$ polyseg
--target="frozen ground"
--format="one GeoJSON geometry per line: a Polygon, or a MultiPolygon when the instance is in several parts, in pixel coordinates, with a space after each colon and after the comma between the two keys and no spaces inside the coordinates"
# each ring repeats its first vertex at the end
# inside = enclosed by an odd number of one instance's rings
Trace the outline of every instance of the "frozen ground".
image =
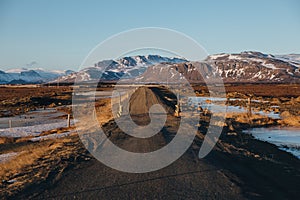
{"type": "Polygon", "coordinates": [[[4,129],[9,127],[9,122],[11,119],[12,125],[12,127],[18,127],[31,126],[43,124],[47,123],[48,124],[53,123],[57,123],[62,121],[62,119],[58,118],[66,115],[66,113],[55,110],[57,109],[52,108],[49,108],[45,109],[41,109],[34,111],[29,112],[25,114],[12,117],[6,117],[0,118],[0,130],[4,129]]]}
{"type": "MultiPolygon", "coordinates": [[[[11,128],[0,129],[0,136],[13,137],[21,137],[34,136],[38,136],[43,131],[45,131],[62,127],[67,127],[67,120],[60,120],[61,122],[45,124],[41,124],[32,126],[28,126],[11,128]]],[[[75,124],[73,123],[75,122],[71,121],[71,125],[75,124]]]]}
{"type": "MultiPolygon", "coordinates": [[[[67,120],[64,116],[67,114],[52,108],[49,109],[41,109],[36,111],[32,111],[22,115],[11,117],[0,118],[0,136],[11,137],[21,137],[34,136],[38,136],[41,132],[54,129],[63,127],[67,127],[67,120]],[[12,128],[8,128],[9,120],[13,121],[12,122],[12,128]]],[[[75,123],[71,120],[71,126],[75,123]]],[[[56,135],[62,135],[58,137],[64,136],[63,134],[58,134],[56,135]]],[[[42,136],[46,138],[48,137],[42,136]]]]}
{"type": "Polygon", "coordinates": [[[243,131],[246,133],[252,134],[254,137],[260,140],[269,142],[276,145],[281,149],[283,150],[291,153],[300,159],[300,128],[286,127],[282,128],[276,127],[278,128],[254,128],[249,130],[243,131]]]}
{"type": "Polygon", "coordinates": [[[11,153],[0,154],[0,163],[4,163],[4,162],[8,161],[18,155],[20,152],[9,152],[11,153]]]}
{"type": "Polygon", "coordinates": [[[38,141],[50,139],[60,138],[65,137],[76,132],[75,130],[71,130],[73,131],[69,131],[64,133],[56,134],[52,134],[44,136],[35,137],[29,140],[34,142],[38,141]]]}
{"type": "MultiPolygon", "coordinates": [[[[44,131],[50,130],[63,127],[67,127],[67,119],[59,118],[60,117],[66,115],[64,112],[57,111],[56,109],[47,109],[45,110],[39,110],[28,113],[23,115],[12,117],[0,118],[0,137],[21,137],[34,136],[30,140],[34,142],[42,140],[58,138],[64,137],[73,133],[75,133],[75,130],[63,133],[57,134],[52,134],[44,136],[38,136],[44,131]],[[8,120],[12,120],[13,128],[8,128],[8,120]]],[[[9,152],[11,153],[0,154],[0,163],[6,162],[18,155],[19,152],[9,152]]],[[[71,120],[71,125],[73,125],[75,121],[71,120]]]]}

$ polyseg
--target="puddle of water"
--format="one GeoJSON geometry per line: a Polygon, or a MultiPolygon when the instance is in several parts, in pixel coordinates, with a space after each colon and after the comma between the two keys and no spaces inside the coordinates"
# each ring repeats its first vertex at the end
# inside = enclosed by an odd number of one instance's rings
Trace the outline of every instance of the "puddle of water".
{"type": "MultiPolygon", "coordinates": [[[[196,106],[198,105],[200,106],[204,109],[209,109],[207,110],[213,111],[217,113],[219,112],[236,113],[243,113],[247,112],[246,108],[237,106],[228,106],[224,105],[227,99],[226,98],[212,97],[192,97],[188,98],[191,99],[190,103],[196,106]],[[223,104],[218,104],[218,102],[224,103],[223,104]],[[211,101],[211,103],[206,103],[209,101],[211,101]]],[[[253,113],[267,116],[274,119],[280,119],[280,114],[275,114],[277,113],[271,112],[267,113],[262,111],[252,111],[253,113]]],[[[230,100],[241,100],[239,99],[235,99],[231,98],[230,100]]]]}
{"type": "Polygon", "coordinates": [[[253,135],[255,138],[260,140],[269,142],[279,147],[280,149],[291,153],[300,159],[300,128],[288,127],[280,128],[275,127],[277,128],[255,128],[243,131],[246,133],[253,135]]]}

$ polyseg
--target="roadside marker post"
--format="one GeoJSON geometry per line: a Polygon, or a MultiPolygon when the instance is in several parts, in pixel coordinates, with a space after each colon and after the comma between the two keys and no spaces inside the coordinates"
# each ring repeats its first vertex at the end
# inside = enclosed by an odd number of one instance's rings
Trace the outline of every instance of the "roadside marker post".
{"type": "Polygon", "coordinates": [[[251,97],[249,97],[248,100],[248,105],[247,103],[248,111],[248,115],[251,116],[252,115],[251,106],[251,97]]]}
{"type": "Polygon", "coordinates": [[[9,120],[9,126],[11,132],[12,130],[12,120],[9,120]]]}
{"type": "Polygon", "coordinates": [[[67,123],[69,129],[70,127],[70,114],[68,114],[67,123]]]}

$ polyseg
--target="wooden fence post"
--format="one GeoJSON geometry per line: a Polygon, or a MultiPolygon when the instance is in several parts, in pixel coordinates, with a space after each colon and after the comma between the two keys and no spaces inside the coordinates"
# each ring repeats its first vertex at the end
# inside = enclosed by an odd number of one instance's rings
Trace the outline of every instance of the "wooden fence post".
{"type": "Polygon", "coordinates": [[[9,126],[11,132],[12,130],[12,120],[9,120],[9,126]]]}
{"type": "Polygon", "coordinates": [[[70,127],[71,124],[70,123],[70,114],[68,114],[67,123],[69,129],[70,127]]]}
{"type": "Polygon", "coordinates": [[[248,100],[248,113],[250,117],[252,115],[251,106],[251,97],[249,97],[248,100]]]}

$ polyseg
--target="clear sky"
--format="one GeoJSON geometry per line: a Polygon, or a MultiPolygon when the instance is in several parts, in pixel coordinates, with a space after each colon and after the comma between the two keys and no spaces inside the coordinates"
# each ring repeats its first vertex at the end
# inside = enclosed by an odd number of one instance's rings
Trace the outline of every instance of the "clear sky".
{"type": "Polygon", "coordinates": [[[193,38],[205,48],[210,54],[226,52],[231,53],[252,50],[275,54],[300,53],[300,1],[294,0],[272,0],[268,1],[258,0],[222,0],[218,1],[212,0],[203,1],[197,0],[193,1],[159,0],[144,1],[140,0],[77,1],[73,0],[66,1],[62,0],[0,0],[0,70],[12,68],[23,67],[35,61],[39,67],[51,69],[77,69],[89,52],[99,43],[112,35],[129,29],[143,27],[161,27],[173,29],[186,34],[193,38]]]}

